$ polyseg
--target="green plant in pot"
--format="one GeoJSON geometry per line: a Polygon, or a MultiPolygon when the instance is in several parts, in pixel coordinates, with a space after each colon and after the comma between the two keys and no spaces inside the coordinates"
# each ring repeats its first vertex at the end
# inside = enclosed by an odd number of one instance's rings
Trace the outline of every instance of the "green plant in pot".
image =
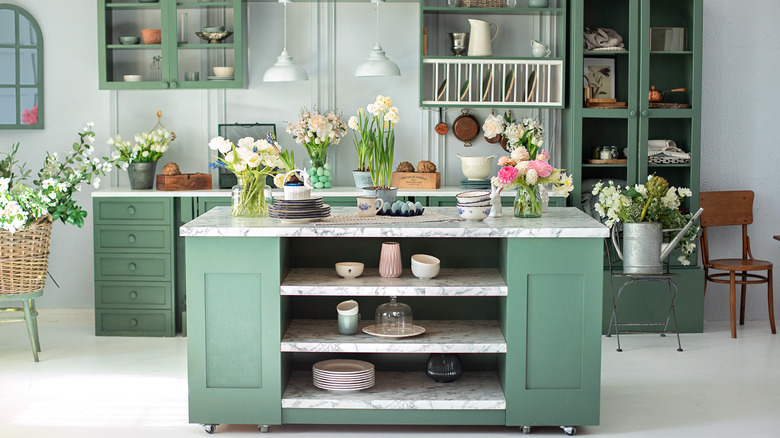
{"type": "Polygon", "coordinates": [[[372,126],[376,119],[372,117],[370,120],[367,115],[365,109],[359,107],[357,116],[351,116],[348,122],[348,126],[353,132],[354,146],[358,159],[357,169],[353,170],[352,173],[356,188],[360,189],[374,185],[370,174],[368,163],[372,145],[372,138],[371,133],[373,129],[372,126]]]}
{"type": "Polygon", "coordinates": [[[368,128],[369,148],[367,156],[367,161],[373,185],[370,189],[363,189],[368,193],[381,198],[386,202],[394,202],[396,196],[397,188],[391,187],[391,182],[394,154],[395,132],[395,125],[399,122],[398,113],[398,108],[392,105],[391,97],[378,95],[374,103],[367,105],[368,128]]]}
{"type": "Polygon", "coordinates": [[[134,144],[118,135],[108,140],[109,144],[115,147],[119,155],[119,161],[128,163],[128,173],[131,189],[138,190],[147,190],[153,188],[157,162],[168,149],[171,143],[176,137],[175,133],[165,128],[161,123],[162,112],[157,110],[158,123],[148,132],[143,132],[134,136],[134,144]]]}

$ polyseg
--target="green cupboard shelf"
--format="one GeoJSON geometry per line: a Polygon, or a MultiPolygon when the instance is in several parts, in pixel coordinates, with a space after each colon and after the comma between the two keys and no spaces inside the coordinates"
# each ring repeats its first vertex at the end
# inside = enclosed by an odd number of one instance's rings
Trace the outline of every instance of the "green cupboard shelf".
{"type": "Polygon", "coordinates": [[[158,3],[129,3],[98,0],[99,89],[168,89],[245,88],[247,83],[246,19],[246,4],[241,0],[197,2],[162,1],[158,3]],[[161,29],[161,42],[157,44],[124,45],[119,43],[119,36],[141,36],[142,29],[161,29]],[[196,35],[204,26],[222,25],[233,34],[219,44],[208,44],[196,35]],[[234,67],[234,78],[226,80],[208,80],[216,66],[234,67]],[[143,80],[136,82],[125,82],[124,75],[141,75],[143,80]],[[187,73],[197,73],[198,80],[189,80],[193,75],[187,73]]]}

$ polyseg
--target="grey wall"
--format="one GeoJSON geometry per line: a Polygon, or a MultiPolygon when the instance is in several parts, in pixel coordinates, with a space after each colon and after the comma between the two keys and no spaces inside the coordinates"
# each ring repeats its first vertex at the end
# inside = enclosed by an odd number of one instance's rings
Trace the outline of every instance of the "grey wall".
{"type": "MultiPolygon", "coordinates": [[[[445,170],[445,183],[455,185],[460,177],[459,164],[453,154],[485,155],[496,153],[496,148],[479,141],[470,151],[450,136],[445,140],[431,133],[438,116],[417,108],[418,19],[416,3],[390,3],[383,6],[380,41],[390,58],[401,66],[401,78],[354,78],[354,67],[366,57],[375,40],[373,7],[367,2],[338,4],[294,3],[287,9],[290,23],[288,49],[298,63],[304,66],[312,79],[307,82],[274,84],[262,83],[262,75],[281,50],[282,5],[274,3],[249,3],[249,87],[245,90],[112,92],[98,90],[96,3],[92,0],[28,0],[15,2],[28,10],[40,23],[45,41],[46,130],[39,131],[0,131],[0,147],[4,149],[18,141],[22,143],[20,158],[37,170],[47,150],[66,154],[78,131],[88,121],[95,122],[99,152],[109,153],[105,140],[117,132],[127,136],[153,127],[156,109],[163,109],[165,125],[176,132],[177,140],[162,161],[177,161],[185,172],[204,171],[210,158],[206,144],[220,122],[275,122],[283,146],[295,145],[284,129],[286,121],[295,120],[300,107],[339,108],[346,118],[381,94],[390,95],[400,110],[396,161],[431,159],[445,170]]],[[[752,229],[754,255],[772,261],[780,261],[780,243],[770,238],[780,232],[774,224],[780,207],[775,194],[780,173],[776,170],[780,155],[776,144],[780,127],[772,118],[780,86],[773,78],[780,65],[780,38],[774,30],[774,18],[780,16],[780,3],[770,0],[705,0],[702,190],[749,189],[756,191],[756,224],[752,229]]],[[[50,284],[38,305],[48,308],[92,308],[93,300],[92,226],[89,220],[83,229],[55,225],[51,250],[50,270],[61,286],[60,290],[50,284]]],[[[354,167],[355,155],[349,137],[331,151],[339,185],[351,184],[348,171],[354,167]]],[[[727,288],[710,286],[704,311],[707,319],[728,319],[727,288]]],[[[748,318],[766,319],[765,292],[757,291],[749,299],[748,318]]],[[[714,247],[738,247],[737,234],[712,232],[714,247]]],[[[127,187],[127,177],[123,171],[112,175],[106,183],[127,187]]],[[[90,191],[85,189],[77,199],[91,211],[90,191]]],[[[542,117],[554,121],[556,112],[543,112],[542,117]]],[[[303,149],[295,144],[296,156],[305,157],[303,149]]],[[[449,110],[447,117],[452,122],[458,110],[449,110]]],[[[528,23],[545,31],[543,23],[528,23]]],[[[538,115],[530,110],[516,115],[538,115]]],[[[715,256],[726,253],[716,249],[715,256]]],[[[547,130],[554,137],[554,127],[547,130]]]]}

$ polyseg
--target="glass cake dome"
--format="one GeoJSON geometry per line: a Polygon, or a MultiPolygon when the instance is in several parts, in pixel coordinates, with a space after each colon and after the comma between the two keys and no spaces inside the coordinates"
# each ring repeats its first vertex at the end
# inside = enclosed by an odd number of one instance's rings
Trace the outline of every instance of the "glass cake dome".
{"type": "Polygon", "coordinates": [[[414,331],[412,308],[406,304],[398,302],[396,297],[392,297],[390,302],[379,305],[376,309],[375,314],[375,329],[378,333],[389,336],[401,336],[406,335],[414,331]]]}

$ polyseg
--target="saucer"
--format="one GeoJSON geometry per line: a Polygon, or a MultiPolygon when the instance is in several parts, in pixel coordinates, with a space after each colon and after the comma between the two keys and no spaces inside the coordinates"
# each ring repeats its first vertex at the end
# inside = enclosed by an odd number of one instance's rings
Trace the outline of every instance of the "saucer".
{"type": "Polygon", "coordinates": [[[218,80],[227,81],[234,80],[234,76],[208,76],[208,80],[218,80]]]}

